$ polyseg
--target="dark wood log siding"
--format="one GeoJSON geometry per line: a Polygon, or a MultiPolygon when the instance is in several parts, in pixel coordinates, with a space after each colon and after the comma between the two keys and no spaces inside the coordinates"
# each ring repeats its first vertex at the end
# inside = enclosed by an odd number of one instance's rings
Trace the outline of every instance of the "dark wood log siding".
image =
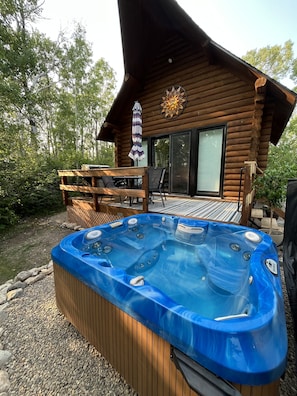
{"type": "MultiPolygon", "coordinates": [[[[267,147],[269,143],[273,107],[264,111],[263,115],[255,110],[255,88],[252,83],[241,79],[229,69],[217,63],[209,64],[207,56],[202,49],[194,48],[179,37],[175,37],[163,48],[162,56],[158,57],[147,73],[143,90],[139,96],[133,99],[140,101],[143,111],[143,138],[164,135],[179,131],[191,129],[195,131],[206,127],[218,125],[227,125],[227,133],[224,181],[224,198],[237,200],[240,176],[240,170],[244,165],[244,161],[251,160],[256,160],[260,167],[265,167],[267,160],[267,147]],[[170,89],[173,85],[180,85],[186,90],[187,98],[186,108],[180,116],[174,119],[165,119],[161,113],[160,103],[166,89],[170,89]],[[262,123],[257,150],[252,151],[253,155],[258,155],[258,158],[251,158],[252,127],[257,122],[262,123]],[[172,63],[168,63],[168,58],[172,58],[172,63]],[[260,119],[254,119],[259,115],[260,119]]],[[[132,103],[130,103],[126,113],[122,115],[121,124],[121,132],[117,135],[118,153],[118,166],[130,166],[131,162],[128,156],[131,145],[131,133],[132,103]]]]}

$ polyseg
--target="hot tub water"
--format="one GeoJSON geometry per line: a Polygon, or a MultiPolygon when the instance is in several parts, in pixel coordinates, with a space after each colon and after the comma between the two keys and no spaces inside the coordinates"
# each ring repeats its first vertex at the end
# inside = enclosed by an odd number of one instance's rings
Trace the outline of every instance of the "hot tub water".
{"type": "Polygon", "coordinates": [[[252,252],[260,240],[256,238],[256,243],[244,237],[244,233],[229,232],[222,234],[219,229],[208,232],[208,225],[201,222],[196,227],[189,225],[190,221],[184,222],[177,222],[164,217],[161,223],[142,224],[135,218],[131,218],[127,226],[119,222],[112,228],[113,234],[109,230],[91,231],[85,237],[81,248],[89,254],[99,257],[102,261],[101,265],[124,269],[132,277],[142,276],[144,281],[157,288],[175,302],[200,315],[212,319],[224,316],[246,314],[254,310],[251,302],[249,263],[252,252]]]}

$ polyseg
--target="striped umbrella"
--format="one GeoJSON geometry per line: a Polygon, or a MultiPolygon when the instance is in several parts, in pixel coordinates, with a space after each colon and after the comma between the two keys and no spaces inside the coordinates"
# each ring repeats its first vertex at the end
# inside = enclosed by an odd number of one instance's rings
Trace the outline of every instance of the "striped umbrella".
{"type": "Polygon", "coordinates": [[[143,159],[145,155],[142,146],[142,108],[139,102],[135,101],[132,111],[133,112],[132,119],[132,141],[133,145],[128,155],[131,159],[136,160],[141,160],[143,159]]]}

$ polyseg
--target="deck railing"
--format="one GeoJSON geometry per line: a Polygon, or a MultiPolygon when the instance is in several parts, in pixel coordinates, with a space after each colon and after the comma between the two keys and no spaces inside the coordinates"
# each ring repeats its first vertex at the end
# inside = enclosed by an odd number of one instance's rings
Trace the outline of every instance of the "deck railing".
{"type": "MultiPolygon", "coordinates": [[[[60,189],[62,193],[64,204],[70,206],[79,200],[83,202],[88,201],[91,206],[93,211],[103,213],[111,213],[116,215],[127,216],[142,212],[148,213],[149,194],[148,167],[120,167],[118,168],[106,168],[82,170],[83,169],[65,170],[59,170],[58,173],[61,178],[60,189]],[[102,177],[109,176],[115,179],[127,180],[126,187],[105,187],[102,183],[102,177]],[[138,188],[128,188],[136,180],[141,181],[138,188]],[[141,209],[137,206],[131,204],[140,199],[142,205],[141,209]],[[113,200],[106,200],[106,197],[114,198],[113,200]],[[128,204],[123,205],[124,198],[128,204]]],[[[238,202],[243,204],[238,206],[238,209],[241,205],[241,224],[247,225],[250,217],[252,205],[255,193],[253,185],[255,175],[260,172],[255,161],[245,162],[242,174],[243,182],[240,187],[241,195],[239,192],[238,202]]]]}
{"type": "Polygon", "coordinates": [[[102,197],[119,197],[120,200],[128,197],[132,203],[134,199],[142,198],[142,208],[143,212],[148,212],[149,191],[148,190],[148,176],[147,167],[122,167],[118,168],[110,168],[83,170],[78,169],[72,170],[59,170],[58,173],[61,178],[60,190],[62,190],[64,204],[67,206],[73,198],[70,193],[78,193],[82,196],[84,194],[91,194],[93,201],[93,208],[96,212],[100,210],[100,202],[102,201],[102,197]],[[100,182],[103,176],[109,176],[113,178],[125,180],[127,181],[127,187],[106,187],[100,182]],[[141,182],[139,188],[132,188],[129,182],[133,181],[138,178],[141,182]]]}

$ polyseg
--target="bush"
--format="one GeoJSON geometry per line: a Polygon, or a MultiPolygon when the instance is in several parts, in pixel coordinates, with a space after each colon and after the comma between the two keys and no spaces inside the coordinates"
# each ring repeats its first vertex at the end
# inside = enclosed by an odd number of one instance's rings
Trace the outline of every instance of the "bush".
{"type": "Polygon", "coordinates": [[[0,195],[0,229],[4,229],[16,223],[19,218],[33,215],[48,214],[62,209],[63,207],[61,191],[59,189],[59,178],[53,161],[48,161],[43,157],[38,157],[35,155],[34,159],[28,158],[23,158],[17,161],[11,161],[3,162],[0,167],[0,176],[1,180],[0,195]]]}
{"type": "Polygon", "coordinates": [[[59,189],[59,178],[55,169],[47,170],[49,169],[39,169],[29,175],[24,175],[20,181],[18,193],[19,197],[18,203],[15,207],[15,213],[22,217],[40,214],[48,214],[60,209],[63,207],[61,191],[59,189]]]}
{"type": "Polygon", "coordinates": [[[0,191],[0,230],[15,224],[19,218],[35,215],[44,215],[59,211],[63,209],[62,195],[59,188],[60,180],[57,171],[59,169],[68,169],[79,168],[82,163],[93,163],[90,159],[77,154],[73,155],[62,151],[57,157],[44,154],[38,154],[33,150],[27,150],[24,156],[7,159],[0,162],[0,178],[1,182],[0,191]]]}
{"type": "Polygon", "coordinates": [[[255,198],[262,199],[270,208],[276,207],[280,207],[284,201],[286,196],[286,190],[288,179],[287,173],[281,172],[277,170],[267,168],[262,175],[258,175],[256,179],[254,184],[255,190],[255,198]]]}
{"type": "Polygon", "coordinates": [[[18,201],[18,196],[15,187],[14,180],[15,182],[15,171],[16,167],[14,162],[2,161],[0,167],[0,178],[1,182],[0,191],[0,230],[4,229],[8,226],[14,225],[17,221],[18,217],[15,212],[14,208],[18,201]]]}

